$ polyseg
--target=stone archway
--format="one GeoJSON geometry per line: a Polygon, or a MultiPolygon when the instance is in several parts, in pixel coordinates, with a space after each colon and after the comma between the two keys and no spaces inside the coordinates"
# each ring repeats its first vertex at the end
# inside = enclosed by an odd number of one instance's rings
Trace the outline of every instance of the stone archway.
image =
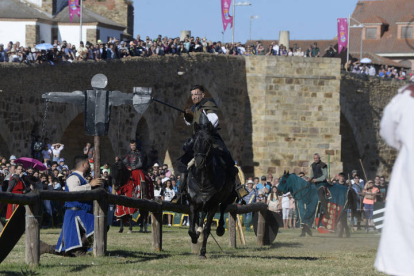
{"type": "Polygon", "coordinates": [[[355,169],[362,173],[362,169],[359,160],[361,159],[361,155],[358,146],[357,141],[355,137],[354,132],[349,122],[343,113],[341,111],[340,120],[340,134],[342,138],[341,141],[341,160],[343,164],[343,172],[348,173],[355,169]]]}
{"type": "Polygon", "coordinates": [[[145,117],[141,117],[137,125],[135,138],[136,138],[137,143],[141,145],[142,150],[143,150],[148,154],[151,148],[151,140],[150,133],[147,121],[145,117]]]}
{"type": "MultiPolygon", "coordinates": [[[[73,163],[74,157],[80,154],[83,154],[83,149],[88,142],[93,145],[93,136],[89,136],[85,135],[84,120],[84,114],[80,113],[73,119],[63,133],[61,141],[65,148],[62,152],[61,156],[66,159],[66,165],[67,163],[71,169],[74,165],[73,163]]],[[[102,136],[100,143],[101,157],[100,161],[101,165],[105,163],[113,164],[115,157],[115,153],[113,150],[111,142],[108,136],[102,136]]]]}

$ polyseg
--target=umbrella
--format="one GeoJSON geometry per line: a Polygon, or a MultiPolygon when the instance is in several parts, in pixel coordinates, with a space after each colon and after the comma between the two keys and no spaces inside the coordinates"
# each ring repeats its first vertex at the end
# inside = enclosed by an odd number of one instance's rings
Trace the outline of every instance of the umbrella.
{"type": "Polygon", "coordinates": [[[53,45],[52,45],[48,43],[45,43],[41,44],[37,44],[35,47],[36,49],[41,50],[48,50],[53,48],[53,45]]]}
{"type": "Polygon", "coordinates": [[[31,167],[35,169],[40,171],[44,171],[47,170],[46,166],[38,160],[36,159],[24,157],[15,160],[15,164],[21,163],[25,169],[31,167]]]}
{"type": "Polygon", "coordinates": [[[363,58],[360,62],[360,63],[364,63],[367,64],[372,63],[372,60],[368,58],[363,58]]]}

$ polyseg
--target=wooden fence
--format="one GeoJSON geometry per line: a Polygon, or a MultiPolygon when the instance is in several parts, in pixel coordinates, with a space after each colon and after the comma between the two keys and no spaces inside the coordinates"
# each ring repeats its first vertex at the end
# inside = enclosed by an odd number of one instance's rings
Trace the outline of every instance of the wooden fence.
{"type": "MultiPolygon", "coordinates": [[[[42,200],[65,201],[94,201],[93,211],[95,222],[93,252],[95,257],[105,256],[107,246],[107,218],[108,204],[115,204],[150,211],[152,217],[151,221],[152,227],[152,247],[154,251],[162,251],[162,215],[163,211],[169,211],[188,214],[190,210],[189,205],[180,205],[168,202],[158,203],[154,201],[131,198],[124,196],[115,195],[107,193],[102,187],[91,191],[72,192],[42,191],[35,190],[27,194],[0,193],[0,202],[14,204],[25,205],[26,211],[26,240],[26,249],[25,253],[26,259],[26,263],[30,265],[38,265],[40,258],[40,228],[41,208],[42,200]]],[[[266,245],[264,237],[265,233],[265,214],[268,206],[264,203],[255,203],[247,205],[239,205],[235,204],[229,205],[225,212],[230,212],[229,219],[229,246],[236,249],[236,232],[237,214],[241,214],[253,212],[258,212],[257,241],[257,245],[261,246],[266,245]]]]}

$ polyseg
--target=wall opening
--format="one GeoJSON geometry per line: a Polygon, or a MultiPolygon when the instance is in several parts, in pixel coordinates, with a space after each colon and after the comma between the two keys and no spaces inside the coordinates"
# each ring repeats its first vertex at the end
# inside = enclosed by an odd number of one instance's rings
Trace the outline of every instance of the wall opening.
{"type": "MultiPolygon", "coordinates": [[[[343,172],[350,173],[354,170],[358,170],[359,173],[362,173],[362,169],[359,160],[361,158],[356,140],[354,135],[353,130],[345,116],[341,111],[340,120],[340,133],[342,137],[341,146],[341,158],[343,165],[343,172]]],[[[337,172],[333,172],[336,174],[337,172]]]]}
{"type": "MultiPolygon", "coordinates": [[[[89,136],[85,135],[84,119],[84,115],[85,114],[81,113],[73,119],[64,132],[62,136],[61,141],[50,141],[53,143],[59,142],[64,144],[64,149],[60,155],[66,159],[66,165],[67,163],[71,169],[74,165],[73,163],[74,157],[80,154],[83,154],[83,149],[88,142],[93,145],[93,136],[89,136]]],[[[115,157],[115,153],[113,150],[111,142],[107,136],[101,136],[100,143],[101,156],[100,160],[101,166],[105,163],[114,164],[115,157]]]]}

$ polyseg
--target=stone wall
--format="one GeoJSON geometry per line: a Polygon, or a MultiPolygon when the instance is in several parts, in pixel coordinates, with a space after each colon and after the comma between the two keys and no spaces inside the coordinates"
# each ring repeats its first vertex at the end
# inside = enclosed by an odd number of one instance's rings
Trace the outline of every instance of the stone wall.
{"type": "MultiPolygon", "coordinates": [[[[82,125],[82,108],[67,104],[49,103],[44,134],[42,128],[45,106],[41,96],[45,92],[59,91],[68,92],[89,89],[92,76],[98,73],[104,73],[108,78],[108,89],[131,93],[134,87],[153,87],[153,96],[182,108],[189,108],[190,88],[193,84],[203,84],[208,94],[215,98],[221,108],[219,117],[222,128],[220,131],[234,157],[243,165],[242,155],[246,152],[242,145],[252,143],[247,141],[248,137],[244,133],[243,122],[238,118],[244,118],[244,114],[250,112],[248,103],[245,64],[244,57],[220,56],[205,54],[194,54],[181,57],[171,56],[148,58],[134,58],[130,60],[117,60],[109,62],[76,62],[69,64],[52,66],[48,65],[0,64],[0,90],[2,90],[0,100],[0,135],[7,145],[7,152],[19,156],[30,155],[31,132],[50,138],[50,142],[66,142],[63,156],[74,156],[73,152],[79,153],[86,142],[73,137],[77,135],[84,137],[79,131],[82,125]],[[183,71],[185,75],[179,76],[177,71],[183,71]]],[[[136,113],[132,106],[112,107],[109,134],[110,145],[104,149],[111,152],[107,155],[110,160],[116,155],[124,156],[129,145],[129,140],[135,138],[137,133],[146,145],[154,145],[162,163],[168,149],[173,162],[182,155],[181,143],[191,135],[191,128],[183,126],[182,114],[158,103],[152,103],[145,114],[141,116],[136,113]]],[[[103,158],[102,162],[114,162],[103,158]]]]}
{"type": "Polygon", "coordinates": [[[379,126],[383,110],[392,98],[397,92],[399,88],[406,84],[406,81],[391,79],[385,79],[349,73],[342,73],[341,84],[341,111],[343,118],[343,123],[341,127],[341,131],[342,135],[347,135],[348,139],[344,140],[342,147],[348,150],[342,152],[344,163],[344,168],[347,172],[355,168],[363,174],[359,160],[361,158],[368,178],[372,179],[377,175],[384,175],[389,176],[396,156],[396,151],[386,145],[379,135],[379,126]]]}
{"type": "MultiPolygon", "coordinates": [[[[326,163],[330,154],[331,176],[343,170],[347,173],[354,169],[362,170],[358,162],[361,158],[370,179],[376,174],[389,174],[396,152],[385,145],[378,135],[378,125],[384,107],[404,82],[344,73],[341,76],[339,59],[255,56],[245,57],[204,54],[200,53],[182,56],[172,56],[118,60],[107,62],[80,62],[52,66],[48,65],[0,64],[0,155],[14,154],[18,156],[30,155],[31,132],[49,138],[51,142],[61,142],[66,145],[62,155],[70,159],[81,151],[86,142],[93,140],[83,134],[83,108],[67,104],[49,103],[44,132],[42,132],[45,104],[41,97],[44,92],[61,91],[67,92],[89,89],[92,76],[98,73],[104,73],[109,79],[108,89],[131,93],[134,87],[152,87],[154,97],[185,109],[191,106],[189,88],[194,84],[203,84],[208,97],[213,97],[219,105],[220,133],[232,154],[248,176],[258,176],[269,173],[280,175],[286,170],[309,173],[314,153],[318,152],[326,163]]],[[[110,128],[108,137],[102,139],[103,156],[102,161],[113,163],[114,155],[124,156],[129,146],[129,140],[138,137],[147,152],[153,147],[159,154],[159,162],[170,162],[176,169],[177,159],[182,155],[181,144],[191,135],[192,129],[186,126],[180,113],[157,103],[152,103],[143,116],[138,115],[132,106],[112,107],[110,128]]]]}
{"type": "Polygon", "coordinates": [[[38,25],[26,25],[26,30],[25,34],[26,45],[31,46],[31,48],[34,43],[39,43],[40,41],[40,26],[38,25]]]}
{"type": "Polygon", "coordinates": [[[245,145],[252,148],[253,155],[251,160],[255,176],[270,173],[282,174],[284,170],[289,170],[297,173],[302,171],[309,175],[310,165],[313,161],[313,153],[320,153],[324,162],[328,162],[328,154],[330,154],[331,172],[342,170],[341,156],[340,115],[339,98],[340,76],[340,59],[321,58],[315,59],[295,57],[279,57],[251,56],[246,59],[246,68],[248,89],[252,113],[251,118],[246,118],[247,127],[252,130],[252,145],[245,145]]]}

